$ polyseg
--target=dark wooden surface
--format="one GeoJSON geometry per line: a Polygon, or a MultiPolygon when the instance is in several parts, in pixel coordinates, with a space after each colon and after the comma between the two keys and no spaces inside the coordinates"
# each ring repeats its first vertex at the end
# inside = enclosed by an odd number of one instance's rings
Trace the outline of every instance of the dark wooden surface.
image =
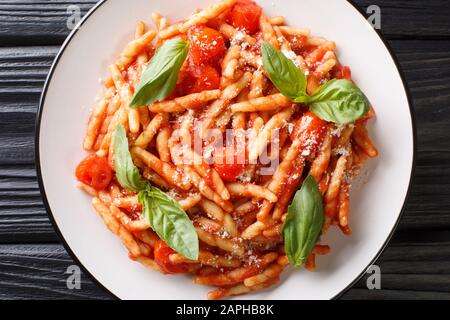
{"type": "MultiPolygon", "coordinates": [[[[66,268],[74,263],[59,241],[48,218],[39,193],[34,165],[34,126],[41,90],[53,59],[69,31],[66,26],[66,7],[73,4],[79,5],[84,15],[97,1],[41,0],[0,0],[0,299],[106,299],[110,297],[86,276],[82,275],[82,290],[68,290],[66,284],[66,268]]],[[[374,3],[382,8],[382,31],[392,46],[404,71],[412,94],[414,111],[417,119],[418,139],[417,165],[412,192],[404,216],[392,241],[377,263],[382,269],[382,290],[367,291],[364,278],[344,295],[343,299],[431,299],[435,298],[450,299],[450,37],[450,2],[446,0],[359,0],[355,3],[363,10],[374,3]]]]}

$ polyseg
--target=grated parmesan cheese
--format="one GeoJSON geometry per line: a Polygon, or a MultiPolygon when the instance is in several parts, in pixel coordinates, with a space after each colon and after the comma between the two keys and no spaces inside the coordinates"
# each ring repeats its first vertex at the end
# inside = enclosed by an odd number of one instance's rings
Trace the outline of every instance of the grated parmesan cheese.
{"type": "Polygon", "coordinates": [[[240,46],[242,48],[240,49],[246,50],[250,45],[250,44],[246,42],[242,42],[240,46]]]}
{"type": "Polygon", "coordinates": [[[242,31],[238,31],[235,36],[231,39],[230,44],[233,45],[240,45],[242,49],[246,49],[249,45],[248,43],[244,41],[246,39],[247,35],[246,33],[242,31]]]}
{"type": "Polygon", "coordinates": [[[341,148],[336,148],[333,150],[333,154],[337,155],[346,156],[344,157],[349,156],[350,152],[349,152],[348,148],[344,147],[339,147],[341,148]]]}
{"type": "Polygon", "coordinates": [[[296,126],[292,123],[288,123],[287,126],[289,134],[292,134],[293,130],[294,132],[295,127],[296,126]]]}
{"type": "Polygon", "coordinates": [[[307,157],[311,155],[311,150],[307,149],[306,149],[302,152],[302,156],[307,157]]]}
{"type": "Polygon", "coordinates": [[[336,137],[340,137],[345,127],[346,126],[342,125],[335,128],[336,129],[331,130],[331,135],[336,137]]]}
{"type": "Polygon", "coordinates": [[[243,170],[237,177],[238,180],[244,183],[250,183],[252,179],[251,174],[250,168],[246,168],[248,169],[243,170]]]}
{"type": "Polygon", "coordinates": [[[295,52],[291,50],[290,51],[286,50],[282,50],[282,53],[289,59],[298,67],[300,67],[299,63],[297,59],[297,56],[295,52]]]}
{"type": "Polygon", "coordinates": [[[168,196],[173,199],[177,199],[181,197],[180,196],[175,190],[171,189],[167,192],[167,194],[168,196]]]}
{"type": "Polygon", "coordinates": [[[220,238],[225,239],[230,237],[230,234],[225,230],[221,230],[217,232],[217,234],[220,238]]]}

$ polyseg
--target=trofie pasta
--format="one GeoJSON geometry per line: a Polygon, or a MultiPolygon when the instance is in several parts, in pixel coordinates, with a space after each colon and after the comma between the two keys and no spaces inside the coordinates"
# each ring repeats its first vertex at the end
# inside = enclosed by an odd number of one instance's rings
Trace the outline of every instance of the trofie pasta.
{"type": "Polygon", "coordinates": [[[367,123],[376,116],[366,97],[351,79],[350,68],[339,63],[334,42],[311,36],[310,30],[287,25],[282,16],[267,16],[259,5],[250,0],[221,0],[174,24],[159,13],[153,13],[154,28],[140,20],[133,38],[110,68],[110,78],[104,82],[104,92],[92,111],[83,145],[89,154],[75,170],[79,188],[93,197],[92,205],[106,225],[125,244],[131,259],[163,274],[190,274],[196,284],[217,287],[208,294],[209,299],[219,299],[265,289],[277,284],[281,273],[289,266],[304,267],[312,271],[316,268],[315,257],[329,252],[331,244],[321,243],[321,235],[331,227],[340,228],[344,234],[351,235],[350,202],[349,195],[352,181],[366,160],[377,156],[378,152],[368,133],[367,123]]]}

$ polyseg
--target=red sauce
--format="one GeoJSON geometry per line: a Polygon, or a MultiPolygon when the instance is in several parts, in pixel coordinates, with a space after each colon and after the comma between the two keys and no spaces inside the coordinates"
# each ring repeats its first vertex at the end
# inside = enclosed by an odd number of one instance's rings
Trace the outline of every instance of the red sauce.
{"type": "Polygon", "coordinates": [[[261,55],[261,48],[263,41],[264,43],[264,39],[262,33],[263,32],[258,32],[253,36],[256,40],[256,43],[250,47],[250,49],[253,53],[257,55],[261,55]]]}
{"type": "Polygon", "coordinates": [[[305,57],[306,57],[318,48],[319,47],[315,46],[305,44],[305,45],[298,49],[298,51],[296,51],[297,54],[302,56],[305,57]]]}
{"type": "Polygon", "coordinates": [[[348,226],[344,227],[340,226],[339,227],[344,234],[345,235],[349,236],[352,235],[352,231],[350,227],[348,226]]]}
{"type": "Polygon", "coordinates": [[[307,36],[299,35],[297,36],[288,36],[287,39],[289,42],[291,46],[291,49],[297,54],[301,54],[301,50],[307,45],[308,38],[307,36]]]}
{"type": "Polygon", "coordinates": [[[211,168],[206,164],[202,164],[204,170],[206,174],[207,175],[203,177],[204,180],[209,187],[213,188],[214,184],[212,179],[212,175],[211,168]]]}
{"type": "Polygon", "coordinates": [[[304,162],[305,161],[300,161],[300,163],[295,163],[291,171],[291,173],[297,173],[289,176],[285,185],[283,188],[283,192],[282,192],[281,196],[282,198],[284,193],[290,196],[294,191],[298,189],[298,186],[300,181],[302,177],[302,175],[297,172],[303,172],[304,162]]]}
{"type": "Polygon", "coordinates": [[[77,179],[85,184],[90,186],[96,190],[101,191],[105,189],[110,183],[113,177],[113,171],[109,164],[107,160],[98,156],[94,154],[89,156],[80,163],[76,169],[76,175],[77,179]]]}
{"type": "Polygon", "coordinates": [[[160,240],[156,242],[154,249],[154,258],[156,263],[168,274],[184,274],[189,273],[188,265],[184,263],[180,264],[173,264],[168,257],[172,254],[177,253],[169,247],[164,241],[160,240]]]}
{"type": "Polygon", "coordinates": [[[342,79],[351,80],[352,76],[351,70],[350,67],[346,66],[338,66],[334,72],[334,78],[338,79],[342,79]]]}

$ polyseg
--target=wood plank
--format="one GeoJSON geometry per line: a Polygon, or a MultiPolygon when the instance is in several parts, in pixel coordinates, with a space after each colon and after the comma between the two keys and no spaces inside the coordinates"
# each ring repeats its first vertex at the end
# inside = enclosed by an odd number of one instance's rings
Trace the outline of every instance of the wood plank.
{"type": "Polygon", "coordinates": [[[34,162],[34,140],[33,142],[35,117],[39,101],[40,95],[49,69],[59,49],[58,47],[18,47],[16,48],[0,48],[0,100],[2,104],[0,108],[0,126],[2,129],[0,136],[0,144],[2,152],[0,154],[0,165],[33,164],[34,162]]]}
{"type": "Polygon", "coordinates": [[[420,38],[437,39],[448,39],[450,36],[450,30],[448,25],[450,21],[448,18],[450,11],[450,5],[448,1],[444,0],[434,0],[425,2],[420,0],[354,0],[353,2],[366,13],[369,6],[376,5],[380,7],[381,11],[381,31],[387,38],[394,39],[416,39],[420,38]]]}
{"type": "Polygon", "coordinates": [[[450,120],[450,88],[448,84],[450,80],[450,57],[447,53],[450,49],[450,41],[392,41],[392,45],[399,59],[409,85],[413,100],[413,105],[415,112],[418,135],[418,146],[417,165],[412,192],[408,202],[405,216],[400,226],[400,230],[415,230],[425,228],[433,228],[437,229],[448,228],[450,221],[450,199],[449,195],[450,157],[450,147],[447,142],[449,137],[448,130],[448,124],[450,120]]]}
{"type": "Polygon", "coordinates": [[[83,274],[81,277],[81,290],[69,290],[66,283],[68,274],[65,274],[68,267],[75,264],[61,245],[38,245],[34,246],[30,245],[16,245],[12,246],[4,245],[0,245],[0,299],[49,299],[53,300],[58,299],[106,299],[111,297],[95,285],[89,277],[83,274]]]}
{"type": "MultiPolygon", "coordinates": [[[[67,26],[67,21],[70,15],[67,11],[68,7],[74,5],[79,7],[82,16],[97,2],[90,0],[67,0],[49,1],[29,0],[25,2],[21,0],[10,0],[6,2],[0,2],[0,46],[42,45],[57,45],[62,43],[71,30],[67,26]]],[[[388,0],[355,0],[355,4],[365,11],[369,5],[378,5],[381,9],[381,21],[382,31],[387,37],[396,39],[417,37],[424,38],[446,39],[450,38],[450,6],[447,0],[435,0],[424,2],[420,0],[398,0],[394,1],[388,0]]]]}
{"type": "Polygon", "coordinates": [[[77,6],[80,10],[82,17],[90,9],[94,6],[97,1],[79,0],[74,1],[70,0],[46,1],[33,0],[29,1],[14,0],[0,3],[0,44],[4,46],[39,45],[57,45],[62,43],[71,31],[66,24],[71,14],[68,11],[69,6],[77,6]]]}

